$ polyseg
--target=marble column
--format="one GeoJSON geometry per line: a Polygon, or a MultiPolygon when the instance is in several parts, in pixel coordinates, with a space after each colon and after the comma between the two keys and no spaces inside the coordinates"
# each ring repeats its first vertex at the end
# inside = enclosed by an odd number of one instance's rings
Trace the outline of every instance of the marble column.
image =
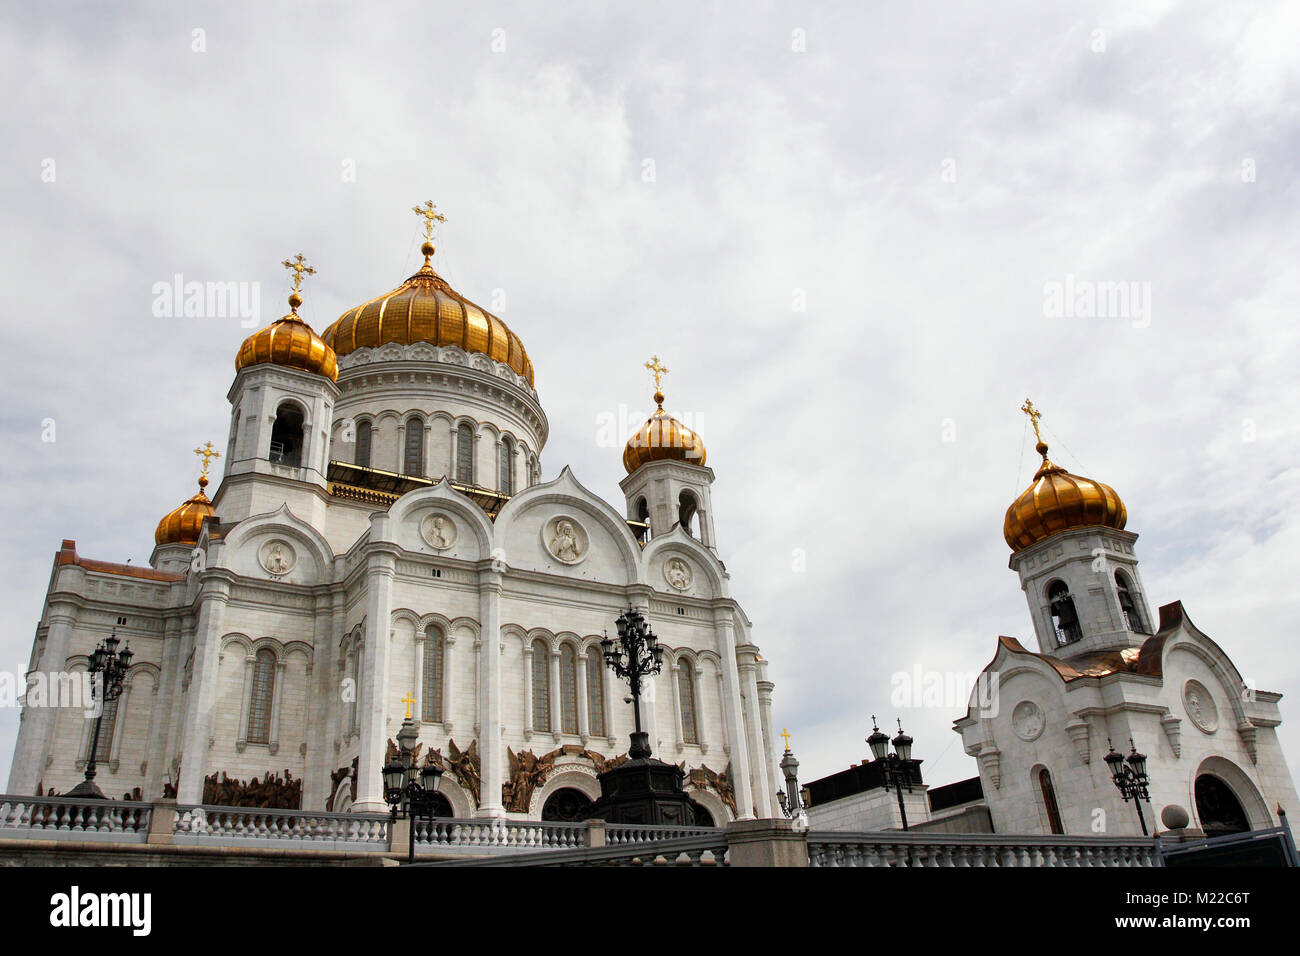
{"type": "Polygon", "coordinates": [[[715,611],[715,631],[716,649],[722,661],[722,708],[730,758],[738,819],[751,819],[755,817],[748,748],[746,742],[740,679],[737,662],[734,626],[730,608],[723,607],[715,611]]]}
{"type": "Polygon", "coordinates": [[[502,586],[502,572],[492,569],[490,562],[479,571],[481,647],[479,683],[479,721],[481,732],[479,743],[481,762],[481,803],[476,815],[487,817],[504,817],[501,790],[504,779],[504,749],[502,745],[501,706],[501,655],[500,602],[502,586]]]}
{"type": "Polygon", "coordinates": [[[201,585],[198,616],[195,625],[195,641],[191,679],[188,693],[180,781],[177,800],[182,804],[201,804],[215,715],[214,710],[218,694],[219,667],[224,613],[230,597],[230,580],[226,577],[217,577],[210,569],[201,585]]]}
{"type": "Polygon", "coordinates": [[[391,643],[392,594],[398,548],[388,542],[388,515],[379,513],[371,518],[372,549],[367,557],[366,582],[366,633],[358,702],[359,726],[357,799],[353,806],[356,812],[383,812],[388,808],[383,798],[381,772],[388,736],[388,715],[398,705],[389,699],[389,655],[391,643]]]}
{"type": "Polygon", "coordinates": [[[767,759],[763,743],[762,722],[760,712],[756,679],[757,665],[750,657],[739,666],[740,679],[745,690],[744,705],[744,715],[753,789],[753,801],[756,815],[769,816],[773,798],[767,771],[767,759]]]}

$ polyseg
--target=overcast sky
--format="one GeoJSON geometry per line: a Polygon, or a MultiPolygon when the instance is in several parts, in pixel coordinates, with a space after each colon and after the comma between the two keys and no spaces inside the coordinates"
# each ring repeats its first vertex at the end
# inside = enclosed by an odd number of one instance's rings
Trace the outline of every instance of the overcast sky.
{"type": "MultiPolygon", "coordinates": [[[[1004,633],[1033,646],[1030,618],[1001,533],[1004,509],[1029,482],[1036,461],[1019,406],[1028,395],[1041,409],[1057,463],[1110,484],[1124,497],[1152,605],[1178,600],[1260,688],[1284,692],[1282,738],[1293,773],[1300,764],[1300,656],[1295,652],[1300,537],[1297,358],[1300,6],[1294,3],[1026,3],[510,4],[116,6],[39,4],[6,11],[0,38],[5,362],[0,420],[5,535],[0,540],[0,669],[24,673],[54,553],[65,536],[87,557],[146,564],[157,519],[194,491],[196,443],[225,444],[240,320],[154,317],[154,283],[185,280],[261,283],[263,324],[284,312],[285,257],[302,251],[316,268],[301,314],[320,331],[346,309],[395,286],[418,266],[421,234],[410,206],[432,198],[446,215],[435,265],[460,292],[486,305],[504,292],[501,314],[529,349],[551,430],[542,463],[548,481],[564,467],[622,510],[620,449],[599,442],[601,415],[644,415],[652,386],[641,364],[653,353],[664,359],[669,410],[696,423],[709,449],[719,547],[776,683],[774,721],[788,728],[806,780],[863,759],[870,714],[902,718],[933,784],[976,774],[950,725],[965,706],[893,707],[890,676],[899,671],[979,672],[1004,633]],[[1136,282],[1132,315],[1051,316],[1045,289],[1068,282],[1136,282]],[[43,420],[55,420],[57,441],[42,442],[43,420]]],[[[0,780],[7,780],[18,711],[0,710],[0,780]]]]}

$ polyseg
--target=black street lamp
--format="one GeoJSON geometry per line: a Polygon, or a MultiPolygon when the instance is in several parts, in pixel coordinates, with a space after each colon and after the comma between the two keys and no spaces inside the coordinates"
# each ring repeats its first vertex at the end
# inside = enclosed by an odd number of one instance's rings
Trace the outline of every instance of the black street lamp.
{"type": "Polygon", "coordinates": [[[418,738],[418,731],[409,715],[404,721],[397,735],[398,752],[382,769],[385,801],[390,805],[390,822],[395,823],[400,815],[409,819],[408,863],[414,863],[415,820],[422,817],[432,821],[443,770],[433,762],[433,753],[429,754],[424,765],[417,768],[414,756],[414,745],[418,738]]]}
{"type": "Polygon", "coordinates": [[[98,683],[102,691],[102,699],[96,721],[83,781],[69,792],[67,796],[91,799],[108,799],[95,783],[97,750],[102,726],[104,707],[110,702],[117,700],[122,692],[124,678],[133,657],[128,645],[118,652],[119,641],[116,637],[114,628],[106,641],[100,643],[90,657],[89,666],[92,700],[95,696],[96,675],[103,675],[98,683]]]}
{"type": "Polygon", "coordinates": [[[779,765],[786,783],[786,790],[778,790],[777,796],[780,807],[785,816],[793,820],[798,828],[806,828],[808,824],[806,810],[810,802],[807,788],[799,786],[797,778],[798,762],[789,748],[789,732],[783,730],[781,736],[787,741],[782,759],[779,765]]]}
{"type": "Polygon", "coordinates": [[[920,761],[913,760],[911,756],[913,739],[903,731],[898,720],[899,733],[892,741],[894,752],[887,751],[891,742],[886,733],[881,732],[873,715],[873,733],[866,739],[875,760],[881,767],[885,791],[889,791],[891,784],[896,791],[903,831],[909,830],[903,795],[904,790],[911,794],[914,775],[920,761]]]}
{"type": "Polygon", "coordinates": [[[1127,758],[1114,750],[1113,745],[1108,736],[1108,752],[1104,759],[1111,773],[1113,781],[1126,803],[1132,797],[1144,837],[1149,835],[1141,805],[1142,800],[1150,801],[1148,786],[1149,781],[1146,764],[1147,759],[1145,755],[1137,751],[1132,739],[1130,738],[1131,751],[1127,758]]]}
{"type": "Polygon", "coordinates": [[[606,664],[622,679],[628,681],[634,708],[635,731],[632,735],[628,754],[631,759],[649,758],[652,753],[647,734],[642,730],[640,705],[641,687],[644,677],[660,673],[663,660],[663,649],[656,636],[650,629],[641,611],[631,607],[616,620],[618,635],[617,641],[607,636],[600,642],[606,664]]]}

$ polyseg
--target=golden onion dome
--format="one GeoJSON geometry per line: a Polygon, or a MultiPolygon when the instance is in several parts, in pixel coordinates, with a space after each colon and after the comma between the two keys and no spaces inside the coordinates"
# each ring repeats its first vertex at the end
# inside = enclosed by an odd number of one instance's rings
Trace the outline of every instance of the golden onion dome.
{"type": "Polygon", "coordinates": [[[199,478],[199,492],[162,518],[157,527],[155,534],[156,545],[177,544],[193,545],[197,543],[204,518],[214,514],[213,506],[204,491],[208,481],[206,474],[199,478]]]}
{"type": "Polygon", "coordinates": [[[706,463],[707,453],[703,442],[699,435],[668,414],[663,408],[664,394],[658,390],[653,397],[658,409],[628,440],[623,455],[623,464],[629,475],[648,462],[660,460],[680,460],[691,464],[702,465],[706,463]]]}
{"type": "Polygon", "coordinates": [[[1074,528],[1097,526],[1124,529],[1127,518],[1126,507],[1114,489],[1099,481],[1074,475],[1054,464],[1047,458],[1048,446],[1040,440],[1035,448],[1042,457],[1042,462],[1031,484],[1007,509],[1004,522],[1004,538],[1013,551],[1020,551],[1056,533],[1074,528]]]}
{"type": "Polygon", "coordinates": [[[236,358],[236,370],[266,362],[319,374],[337,382],[338,367],[336,354],[323,338],[315,333],[297,314],[297,308],[303,300],[296,291],[289,297],[291,312],[248,338],[242,344],[236,358]]]}
{"type": "Polygon", "coordinates": [[[436,346],[456,346],[468,352],[479,353],[508,366],[533,385],[534,369],[521,341],[503,321],[457,293],[432,267],[433,243],[427,239],[421,250],[426,262],[418,271],[397,288],[348,311],[322,333],[325,341],[338,355],[346,355],[357,349],[378,347],[391,342],[403,345],[424,342],[436,346]]]}

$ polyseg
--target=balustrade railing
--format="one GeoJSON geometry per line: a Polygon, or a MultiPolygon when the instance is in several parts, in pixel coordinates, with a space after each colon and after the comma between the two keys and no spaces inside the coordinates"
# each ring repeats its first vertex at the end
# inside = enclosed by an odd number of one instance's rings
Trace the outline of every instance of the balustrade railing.
{"type": "Polygon", "coordinates": [[[900,832],[856,833],[812,830],[807,838],[810,866],[819,867],[1156,867],[1161,865],[1155,843],[1150,838],[1043,836],[1002,836],[991,834],[904,833],[900,832]]]}
{"type": "Polygon", "coordinates": [[[689,837],[640,843],[626,843],[612,846],[554,850],[527,854],[482,856],[464,860],[418,863],[414,866],[685,866],[702,867],[727,865],[728,846],[724,830],[708,828],[693,828],[699,834],[689,837]]]}
{"type": "Polygon", "coordinates": [[[29,837],[39,839],[97,839],[124,842],[145,842],[150,826],[152,805],[147,803],[106,800],[90,800],[79,798],[0,795],[0,838],[29,837]]]}
{"type": "Polygon", "coordinates": [[[324,843],[335,847],[368,850],[388,850],[388,817],[384,814],[358,814],[209,806],[183,806],[177,806],[173,832],[178,838],[207,843],[236,843],[251,841],[304,844],[318,848],[324,843]]]}

